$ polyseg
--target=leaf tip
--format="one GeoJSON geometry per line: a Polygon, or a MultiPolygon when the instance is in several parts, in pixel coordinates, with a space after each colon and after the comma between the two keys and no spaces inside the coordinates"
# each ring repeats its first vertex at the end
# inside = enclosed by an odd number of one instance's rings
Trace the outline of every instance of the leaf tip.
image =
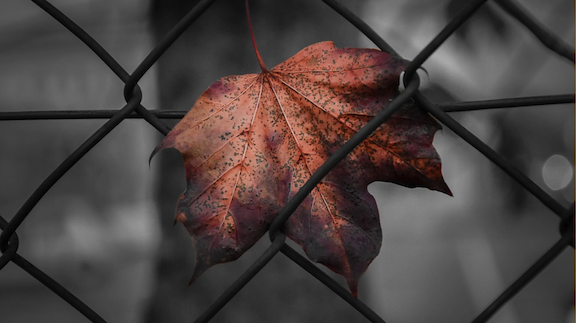
{"type": "Polygon", "coordinates": [[[154,157],[156,153],[157,153],[164,148],[162,144],[162,143],[155,147],[155,148],[152,152],[149,158],[149,166],[150,168],[152,158],[154,157]]]}
{"type": "Polygon", "coordinates": [[[177,223],[183,223],[187,220],[186,216],[182,213],[178,213],[180,214],[177,214],[174,220],[174,226],[177,223]]]}
{"type": "Polygon", "coordinates": [[[188,283],[189,286],[193,284],[197,279],[200,275],[201,273],[196,274],[197,272],[198,271],[194,271],[194,273],[192,277],[190,279],[188,283]]]}
{"type": "Polygon", "coordinates": [[[351,289],[351,292],[354,298],[358,298],[358,294],[357,287],[354,288],[356,289],[351,289]]]}
{"type": "Polygon", "coordinates": [[[182,213],[179,213],[175,218],[175,224],[178,223],[183,223],[183,224],[187,221],[187,217],[182,213]]]}
{"type": "Polygon", "coordinates": [[[347,280],[350,291],[354,298],[358,298],[358,283],[359,283],[358,279],[351,279],[347,278],[347,280]]]}
{"type": "Polygon", "coordinates": [[[448,186],[443,179],[442,182],[437,185],[439,186],[435,189],[437,190],[448,195],[452,197],[453,195],[453,194],[448,186]]]}
{"type": "Polygon", "coordinates": [[[199,257],[196,257],[192,276],[189,281],[188,285],[192,285],[211,265],[204,262],[199,261],[199,257]]]}
{"type": "Polygon", "coordinates": [[[190,279],[188,283],[189,286],[193,284],[198,278],[201,274],[202,273],[195,270],[193,275],[190,279]]]}

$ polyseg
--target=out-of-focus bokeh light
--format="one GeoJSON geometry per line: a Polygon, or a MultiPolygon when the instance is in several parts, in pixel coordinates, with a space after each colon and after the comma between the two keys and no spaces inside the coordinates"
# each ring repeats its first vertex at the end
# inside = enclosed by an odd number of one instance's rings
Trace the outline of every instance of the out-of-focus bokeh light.
{"type": "Polygon", "coordinates": [[[549,188],[555,191],[560,190],[564,188],[569,185],[572,179],[574,173],[573,166],[567,158],[563,156],[558,154],[554,154],[547,159],[544,163],[542,169],[542,176],[545,183],[549,188]]]}

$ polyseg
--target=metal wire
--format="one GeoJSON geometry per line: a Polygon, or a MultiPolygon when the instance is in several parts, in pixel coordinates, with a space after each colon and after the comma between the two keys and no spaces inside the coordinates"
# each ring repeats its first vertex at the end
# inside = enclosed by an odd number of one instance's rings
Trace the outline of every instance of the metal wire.
{"type": "MultiPolygon", "coordinates": [[[[271,225],[269,232],[271,245],[195,322],[207,322],[219,311],[263,268],[280,252],[304,269],[347,302],[371,322],[385,322],[376,313],[308,260],[286,244],[282,228],[285,222],[304,199],[333,167],[401,107],[403,103],[412,98],[418,101],[423,108],[502,169],[560,217],[560,240],[477,317],[472,323],[485,322],[555,259],[557,255],[569,245],[574,246],[574,205],[567,209],[506,160],[446,113],[501,108],[512,108],[541,105],[574,103],[574,94],[517,98],[438,104],[431,101],[419,91],[419,81],[416,71],[467,19],[473,15],[486,0],[474,0],[467,3],[461,11],[447,25],[415,58],[406,69],[404,78],[406,89],[383,111],[375,117],[322,165],[302,188],[283,208],[271,225]]],[[[0,215],[0,272],[8,262],[13,262],[66,301],[92,322],[105,322],[101,317],[70,292],[18,254],[19,241],[16,231],[27,218],[30,212],[57,181],[118,125],[126,119],[144,119],[162,134],[167,134],[171,129],[159,119],[178,119],[184,117],[185,111],[150,111],[141,105],[142,93],[137,83],[142,77],[187,28],[197,20],[215,0],[205,0],[200,2],[181,20],[173,27],[131,74],[127,73],[101,45],[70,19],[47,1],[31,0],[58,21],[87,46],[125,83],[124,90],[126,104],[121,110],[59,111],[0,111],[0,121],[19,120],[88,119],[105,119],[109,120],[60,164],[38,187],[8,222],[0,215]]],[[[511,0],[495,0],[504,10],[522,24],[545,46],[562,57],[574,62],[574,49],[543,27],[523,8],[511,0]]],[[[395,56],[400,55],[367,24],[344,6],[335,0],[322,0],[362,32],[381,49],[395,56]]]]}
{"type": "Polygon", "coordinates": [[[512,284],[491,304],[471,322],[474,323],[479,323],[486,322],[503,306],[543,270],[567,247],[574,238],[573,236],[565,235],[555,244],[523,274],[512,284]]]}
{"type": "Polygon", "coordinates": [[[447,25],[410,63],[407,67],[405,71],[404,81],[406,85],[409,81],[416,73],[416,72],[422,65],[442,44],[449,37],[470,17],[471,17],[477,9],[488,0],[474,0],[468,2],[465,6],[447,25]]]}
{"type": "MultiPolygon", "coordinates": [[[[523,97],[492,100],[471,101],[463,102],[450,102],[438,104],[438,107],[445,112],[458,112],[523,107],[527,107],[543,105],[554,105],[575,103],[575,94],[562,94],[560,95],[554,95],[523,97]]],[[[115,115],[120,110],[44,110],[42,111],[12,111],[0,112],[0,120],[54,120],[77,119],[108,119],[115,115]]],[[[147,110],[150,114],[159,119],[181,119],[189,111],[173,110],[147,110]]],[[[141,114],[133,113],[124,117],[127,119],[140,119],[144,117],[141,114]]]]}

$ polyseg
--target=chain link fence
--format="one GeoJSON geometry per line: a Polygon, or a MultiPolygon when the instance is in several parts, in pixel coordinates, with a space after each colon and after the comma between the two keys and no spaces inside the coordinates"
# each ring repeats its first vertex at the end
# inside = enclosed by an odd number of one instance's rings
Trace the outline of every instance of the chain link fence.
{"type": "MultiPolygon", "coordinates": [[[[385,322],[382,318],[360,300],[352,296],[349,291],[285,243],[281,228],[291,214],[327,173],[373,131],[408,100],[413,98],[434,117],[494,163],[549,209],[558,217],[559,240],[500,295],[494,295],[495,300],[471,322],[486,322],[569,246],[574,247],[574,204],[568,209],[512,164],[449,115],[450,112],[570,103],[574,103],[574,94],[555,95],[439,104],[432,101],[419,91],[420,81],[416,72],[429,57],[484,4],[487,0],[474,0],[466,2],[462,9],[446,26],[412,61],[405,71],[403,81],[406,89],[391,103],[389,108],[379,115],[357,135],[344,145],[317,171],[292,200],[287,203],[272,224],[269,231],[270,244],[268,248],[195,322],[207,322],[217,313],[273,258],[281,252],[341,297],[371,322],[385,322]]],[[[124,84],[124,96],[127,104],[120,110],[28,111],[10,112],[0,111],[0,120],[5,122],[11,120],[34,120],[103,118],[108,120],[69,156],[43,181],[9,221],[0,214],[0,272],[10,261],[46,286],[92,322],[106,322],[103,318],[69,291],[28,261],[18,253],[19,242],[17,231],[33,209],[58,180],[116,127],[126,119],[135,118],[143,119],[165,136],[171,129],[161,119],[177,119],[183,117],[186,111],[149,110],[141,104],[142,92],[138,84],[143,76],[188,27],[194,23],[215,0],[201,0],[157,45],[131,75],[94,39],[73,21],[47,1],[31,0],[64,26],[94,52],[116,75],[124,84]]],[[[549,50],[574,63],[574,49],[555,35],[550,33],[523,8],[512,0],[493,0],[498,6],[524,26],[549,50]]],[[[345,18],[382,50],[396,56],[400,55],[362,20],[335,0],[323,0],[326,4],[345,18]]]]}

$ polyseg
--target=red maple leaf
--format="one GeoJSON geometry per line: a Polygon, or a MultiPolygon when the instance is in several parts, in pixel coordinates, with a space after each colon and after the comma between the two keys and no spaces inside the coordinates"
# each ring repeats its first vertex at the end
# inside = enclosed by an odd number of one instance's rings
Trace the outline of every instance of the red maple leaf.
{"type": "MultiPolygon", "coordinates": [[[[237,259],[266,233],[272,221],[286,203],[324,162],[335,151],[393,99],[398,93],[399,76],[409,62],[373,49],[349,48],[337,49],[332,42],[321,42],[307,47],[271,70],[266,69],[256,49],[262,73],[225,77],[212,84],[200,97],[192,108],[155,149],[175,148],[183,154],[187,188],[177,202],[176,220],[184,224],[191,236],[195,253],[195,265],[192,281],[213,265],[237,259]]],[[[451,194],[442,177],[440,159],[432,144],[433,135],[440,126],[412,102],[403,107],[332,170],[317,186],[286,222],[284,229],[286,236],[301,245],[310,259],[323,264],[345,277],[352,292],[356,295],[358,280],[379,252],[382,241],[378,210],[374,199],[367,191],[367,185],[374,181],[387,181],[410,187],[420,186],[451,194]]]]}

